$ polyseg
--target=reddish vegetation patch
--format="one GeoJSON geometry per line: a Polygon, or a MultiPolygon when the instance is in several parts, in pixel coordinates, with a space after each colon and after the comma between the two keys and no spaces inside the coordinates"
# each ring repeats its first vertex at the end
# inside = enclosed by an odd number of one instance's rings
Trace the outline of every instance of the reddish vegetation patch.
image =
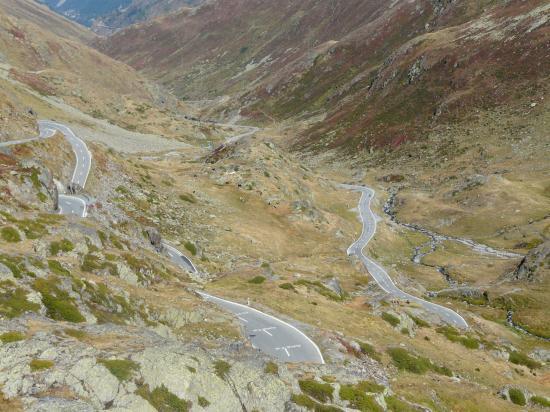
{"type": "Polygon", "coordinates": [[[9,33],[13,35],[16,39],[24,41],[26,37],[24,32],[21,30],[15,27],[9,29],[9,33]]]}
{"type": "Polygon", "coordinates": [[[38,75],[33,73],[25,72],[20,71],[16,69],[10,69],[10,76],[20,82],[25,84],[30,87],[34,90],[43,95],[55,95],[55,90],[51,87],[38,75]]]}

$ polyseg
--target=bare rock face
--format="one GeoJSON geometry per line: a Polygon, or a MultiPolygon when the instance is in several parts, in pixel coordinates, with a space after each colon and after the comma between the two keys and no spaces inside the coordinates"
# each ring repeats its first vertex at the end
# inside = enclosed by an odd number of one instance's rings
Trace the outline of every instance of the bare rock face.
{"type": "Polygon", "coordinates": [[[509,278],[511,280],[520,280],[535,281],[539,280],[540,275],[545,268],[548,268],[550,264],[550,241],[546,241],[530,251],[521,261],[514,272],[513,272],[509,278]]]}
{"type": "Polygon", "coordinates": [[[161,235],[157,229],[152,227],[147,227],[145,231],[151,244],[158,252],[162,252],[163,248],[161,235]]]}

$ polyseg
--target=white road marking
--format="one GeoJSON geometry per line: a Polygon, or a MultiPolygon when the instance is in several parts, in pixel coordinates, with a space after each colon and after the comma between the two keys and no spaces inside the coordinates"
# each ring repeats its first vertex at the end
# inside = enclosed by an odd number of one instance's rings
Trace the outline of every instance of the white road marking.
{"type": "Polygon", "coordinates": [[[264,328],[254,329],[253,332],[263,332],[270,336],[273,336],[272,333],[268,332],[271,330],[275,330],[277,328],[275,327],[268,327],[264,328]]]}

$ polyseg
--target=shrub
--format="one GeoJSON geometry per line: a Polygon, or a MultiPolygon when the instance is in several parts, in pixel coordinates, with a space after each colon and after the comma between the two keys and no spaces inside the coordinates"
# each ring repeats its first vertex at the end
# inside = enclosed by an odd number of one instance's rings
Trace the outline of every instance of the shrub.
{"type": "Polygon", "coordinates": [[[479,341],[473,337],[460,335],[459,331],[454,328],[450,326],[444,326],[436,329],[437,332],[442,334],[448,339],[453,342],[461,344],[467,348],[472,349],[479,349],[479,341]]]}
{"type": "Polygon", "coordinates": [[[15,318],[27,312],[36,312],[40,309],[40,305],[27,300],[27,293],[23,288],[18,288],[13,291],[0,292],[0,313],[8,318],[15,318]]]}
{"type": "Polygon", "coordinates": [[[430,370],[437,373],[447,376],[452,376],[452,372],[448,368],[435,365],[428,359],[423,357],[410,354],[408,351],[402,348],[391,348],[386,351],[391,357],[394,364],[398,369],[404,370],[418,374],[423,374],[430,370]]]}
{"type": "Polygon", "coordinates": [[[383,411],[382,407],[376,402],[372,396],[366,395],[364,391],[357,386],[351,385],[341,385],[339,395],[342,400],[347,400],[352,408],[362,411],[369,412],[374,412],[383,411]]]}
{"type": "Polygon", "coordinates": [[[49,369],[54,366],[54,362],[49,360],[36,359],[32,359],[29,365],[31,369],[32,372],[49,369]]]}
{"type": "Polygon", "coordinates": [[[279,371],[278,365],[274,362],[270,361],[265,365],[265,370],[264,368],[265,373],[277,375],[279,371]]]}
{"type": "Polygon", "coordinates": [[[16,228],[10,226],[6,227],[1,228],[1,238],[7,242],[14,243],[19,242],[22,240],[20,235],[16,228]]]}
{"type": "Polygon", "coordinates": [[[201,407],[205,408],[209,406],[210,404],[210,402],[205,398],[201,396],[198,396],[198,403],[201,407]]]}
{"type": "Polygon", "coordinates": [[[331,399],[332,402],[334,388],[330,384],[326,383],[321,383],[314,380],[300,380],[299,383],[300,389],[306,394],[324,403],[331,399]]]}
{"type": "Polygon", "coordinates": [[[98,363],[100,363],[106,367],[119,381],[129,381],[135,371],[139,370],[139,365],[135,362],[130,360],[124,359],[115,359],[111,360],[107,359],[98,359],[98,363]]]}
{"type": "Polygon", "coordinates": [[[20,341],[25,339],[25,335],[20,332],[16,331],[11,331],[13,332],[7,332],[0,335],[0,341],[5,344],[20,341]]]}
{"type": "Polygon", "coordinates": [[[37,279],[33,285],[34,289],[42,294],[42,301],[47,310],[47,315],[54,320],[62,320],[76,323],[85,321],[85,319],[79,311],[74,302],[67,292],[60,289],[56,286],[57,280],[56,278],[51,278],[47,279],[37,279]]]}
{"type": "Polygon", "coordinates": [[[382,315],[382,319],[384,320],[394,327],[395,327],[400,324],[400,319],[393,315],[387,312],[383,312],[382,315]]]}
{"type": "Polygon", "coordinates": [[[184,243],[184,247],[194,256],[196,256],[197,252],[197,249],[195,244],[189,241],[187,241],[184,243]]]}
{"type": "Polygon", "coordinates": [[[290,290],[294,291],[295,290],[294,286],[290,283],[284,283],[279,285],[279,288],[286,290],[290,290]]]}
{"type": "Polygon", "coordinates": [[[61,263],[55,260],[48,260],[48,268],[55,274],[61,276],[70,276],[70,272],[61,265],[61,263]]]}
{"type": "Polygon", "coordinates": [[[409,315],[414,322],[418,327],[430,327],[430,324],[424,320],[418,317],[417,317],[410,314],[409,315]]]}
{"type": "Polygon", "coordinates": [[[139,387],[136,393],[146,400],[156,409],[163,412],[188,412],[192,406],[190,401],[181,399],[171,392],[163,385],[154,389],[152,392],[147,384],[139,387]]]}
{"type": "Polygon", "coordinates": [[[79,329],[66,328],[65,330],[64,328],[64,333],[68,336],[72,337],[76,339],[81,340],[87,337],[88,336],[86,332],[85,331],[77,330],[79,329]]]}
{"type": "Polygon", "coordinates": [[[531,369],[535,369],[541,367],[540,363],[530,358],[526,355],[520,352],[516,351],[512,351],[511,353],[510,351],[509,361],[514,364],[523,365],[531,369]]]}
{"type": "Polygon", "coordinates": [[[60,252],[58,251],[69,252],[73,250],[74,250],[74,245],[69,240],[65,239],[62,240],[58,242],[57,241],[51,242],[50,247],[50,254],[52,255],[56,255],[60,252]]]}
{"type": "Polygon", "coordinates": [[[524,394],[520,389],[514,388],[510,388],[509,391],[509,395],[511,402],[517,405],[524,406],[526,405],[526,399],[524,394]]]}
{"type": "Polygon", "coordinates": [[[318,412],[342,412],[342,409],[329,405],[324,405],[317,402],[312,399],[308,396],[303,394],[291,394],[291,401],[295,403],[296,405],[301,406],[313,411],[318,412]]]}
{"type": "Polygon", "coordinates": [[[186,366],[189,371],[189,372],[194,373],[196,373],[196,368],[190,366],[186,366]]]}
{"type": "Polygon", "coordinates": [[[548,408],[550,408],[550,400],[547,399],[547,398],[540,396],[535,396],[531,397],[531,402],[536,405],[548,408]]]}
{"type": "Polygon", "coordinates": [[[214,364],[215,373],[222,379],[226,379],[225,378],[229,371],[231,367],[229,363],[228,363],[223,360],[217,360],[214,364]]]}
{"type": "Polygon", "coordinates": [[[261,284],[265,282],[266,278],[262,276],[255,276],[255,277],[249,280],[248,279],[248,283],[253,284],[261,284]]]}

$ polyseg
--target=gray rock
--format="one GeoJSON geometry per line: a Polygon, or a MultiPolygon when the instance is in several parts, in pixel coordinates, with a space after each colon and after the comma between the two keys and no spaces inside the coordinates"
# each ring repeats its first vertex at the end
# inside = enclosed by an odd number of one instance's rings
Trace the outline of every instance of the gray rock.
{"type": "Polygon", "coordinates": [[[342,296],[343,292],[339,280],[336,278],[334,277],[328,281],[325,285],[326,287],[332,291],[340,296],[342,296]]]}

